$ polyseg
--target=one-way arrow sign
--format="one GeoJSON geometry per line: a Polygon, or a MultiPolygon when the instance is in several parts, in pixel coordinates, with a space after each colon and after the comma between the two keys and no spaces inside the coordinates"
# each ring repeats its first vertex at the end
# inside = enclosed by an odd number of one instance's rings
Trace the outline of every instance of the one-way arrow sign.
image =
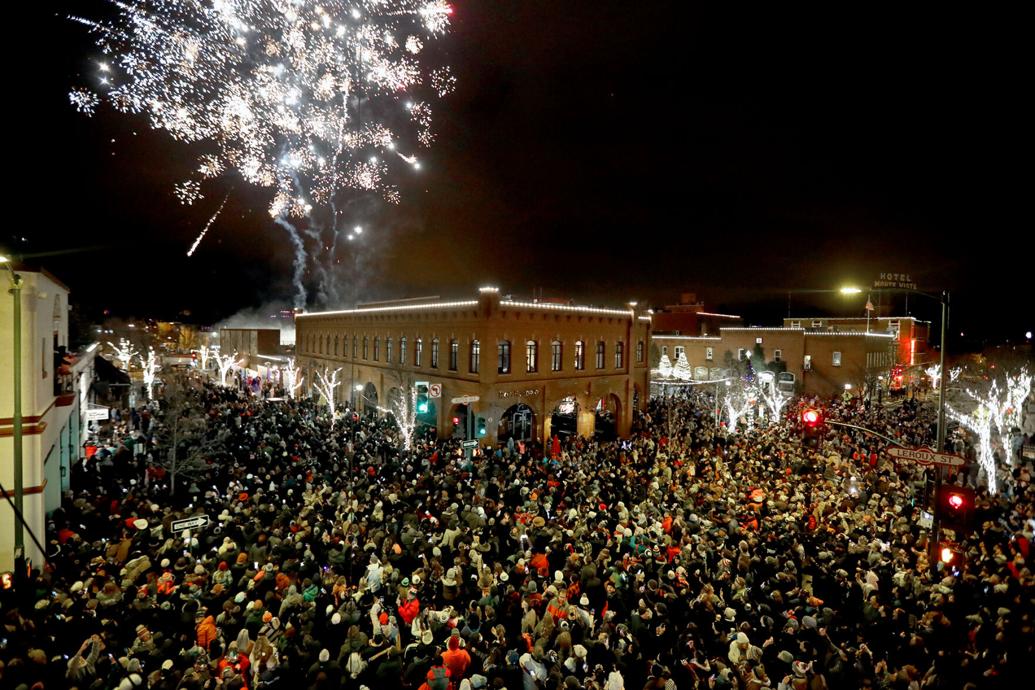
{"type": "Polygon", "coordinates": [[[207,526],[210,518],[206,515],[199,515],[194,517],[173,521],[171,524],[171,531],[174,533],[182,532],[184,530],[191,530],[201,528],[207,526]]]}
{"type": "Polygon", "coordinates": [[[959,467],[965,464],[964,458],[956,455],[945,453],[939,453],[927,447],[915,448],[893,447],[888,449],[888,454],[895,459],[911,461],[923,466],[927,466],[935,464],[951,467],[959,467]]]}

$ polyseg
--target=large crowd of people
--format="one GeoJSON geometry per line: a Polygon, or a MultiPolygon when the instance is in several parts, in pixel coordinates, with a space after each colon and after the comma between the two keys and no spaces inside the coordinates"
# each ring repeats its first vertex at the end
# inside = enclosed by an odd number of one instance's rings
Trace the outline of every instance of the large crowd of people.
{"type": "MultiPolygon", "coordinates": [[[[425,440],[405,451],[391,419],[346,412],[333,421],[314,400],[267,400],[185,376],[158,401],[122,415],[109,442],[76,468],[70,493],[47,527],[47,560],[0,595],[0,688],[226,688],[601,689],[645,688],[779,690],[1029,687],[1035,640],[1031,543],[1035,506],[1030,467],[1014,463],[1010,492],[991,497],[979,489],[972,533],[954,535],[966,562],[948,566],[934,558],[922,514],[931,482],[922,468],[892,462],[881,438],[830,424],[818,448],[803,448],[796,400],[781,422],[732,433],[716,423],[706,395],[654,400],[636,418],[632,438],[613,442],[572,437],[561,443],[503,443],[465,458],[455,441],[425,440]],[[171,521],[204,513],[210,520],[203,528],[174,534],[171,521]]],[[[824,416],[875,430],[908,446],[931,442],[931,413],[918,405],[872,406],[852,400],[824,403],[824,416]]],[[[949,481],[974,481],[965,472],[949,481]]]]}

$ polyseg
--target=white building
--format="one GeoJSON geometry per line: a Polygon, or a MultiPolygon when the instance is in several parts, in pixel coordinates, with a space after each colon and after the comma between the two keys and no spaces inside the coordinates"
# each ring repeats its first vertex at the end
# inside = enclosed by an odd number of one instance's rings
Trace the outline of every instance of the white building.
{"type": "MultiPolygon", "coordinates": [[[[63,489],[67,489],[72,466],[78,459],[81,446],[82,417],[93,378],[94,347],[74,361],[72,357],[62,358],[60,352],[68,346],[69,289],[45,270],[16,266],[15,271],[21,278],[21,351],[23,467],[23,511],[26,522],[42,543],[46,544],[45,515],[59,506],[63,489]]],[[[5,288],[0,295],[0,483],[13,500],[14,484],[13,310],[14,303],[8,288],[10,274],[2,267],[3,274],[0,278],[5,288]]],[[[10,570],[13,564],[16,520],[8,500],[0,502],[0,570],[10,570]]],[[[42,557],[27,530],[24,534],[25,555],[35,565],[42,565],[42,557]]]]}

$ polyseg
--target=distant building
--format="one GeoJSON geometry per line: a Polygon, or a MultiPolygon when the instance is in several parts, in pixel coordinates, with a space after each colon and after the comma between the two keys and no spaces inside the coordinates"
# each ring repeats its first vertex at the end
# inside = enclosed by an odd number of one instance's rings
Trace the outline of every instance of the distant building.
{"type": "Polygon", "coordinates": [[[652,366],[665,354],[673,364],[684,353],[690,366],[693,381],[706,381],[726,377],[730,360],[751,359],[757,348],[761,350],[761,358],[769,369],[778,371],[777,380],[785,382],[784,389],[825,397],[841,394],[846,390],[874,392],[882,376],[886,376],[894,362],[896,342],[892,334],[845,330],[809,330],[802,328],[726,327],[716,336],[679,336],[664,334],[653,335],[651,348],[652,366]]]}
{"type": "Polygon", "coordinates": [[[885,317],[840,317],[836,318],[820,317],[796,317],[784,319],[784,327],[803,328],[810,332],[835,331],[867,332],[893,335],[896,342],[895,363],[905,367],[925,365],[931,362],[934,358],[928,348],[928,340],[930,336],[930,322],[918,320],[911,316],[889,316],[885,317]]]}
{"type": "Polygon", "coordinates": [[[647,352],[650,336],[650,317],[631,308],[611,309],[544,302],[520,301],[501,296],[496,288],[482,288],[475,299],[449,301],[427,298],[364,305],[356,309],[300,314],[296,318],[296,357],[310,387],[318,370],[341,368],[342,386],[338,389],[339,401],[361,411],[389,407],[418,382],[428,382],[436,395],[420,421],[435,426],[441,435],[450,436],[454,417],[463,423],[468,412],[487,421],[486,441],[548,438],[553,432],[627,436],[631,430],[632,408],[645,406],[649,382],[647,352]],[[469,406],[451,400],[474,395],[479,398],[469,406]]]}
{"type": "MultiPolygon", "coordinates": [[[[28,525],[43,544],[47,541],[45,515],[59,507],[63,490],[68,490],[72,466],[80,457],[83,424],[93,377],[94,345],[78,356],[68,352],[68,288],[55,277],[43,269],[15,265],[15,272],[22,278],[21,303],[21,379],[23,470],[23,514],[28,525]]],[[[8,496],[14,495],[14,401],[12,380],[13,364],[13,299],[6,289],[0,296],[0,479],[8,496]]],[[[0,570],[9,570],[13,564],[15,517],[8,502],[0,502],[0,570]]],[[[36,565],[42,564],[42,558],[27,531],[24,536],[25,554],[36,565]]],[[[7,275],[0,278],[7,285],[7,275]]]]}
{"type": "Polygon", "coordinates": [[[221,354],[232,354],[236,352],[242,368],[256,370],[262,361],[261,356],[281,356],[280,328],[267,329],[257,328],[220,328],[219,333],[219,345],[221,354]]]}
{"type": "Polygon", "coordinates": [[[676,335],[703,336],[717,335],[723,326],[743,326],[742,317],[735,315],[714,313],[704,310],[704,302],[698,301],[695,293],[682,293],[678,304],[666,306],[653,312],[652,317],[652,332],[657,333],[668,333],[676,335]]]}

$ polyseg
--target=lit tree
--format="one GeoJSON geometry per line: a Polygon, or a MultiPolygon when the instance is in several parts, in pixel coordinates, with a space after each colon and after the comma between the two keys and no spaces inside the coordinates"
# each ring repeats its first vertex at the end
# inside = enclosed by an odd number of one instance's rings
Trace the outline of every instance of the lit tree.
{"type": "Polygon", "coordinates": [[[109,347],[110,345],[115,352],[115,358],[122,363],[122,368],[128,371],[130,363],[132,362],[133,358],[138,356],[139,352],[127,338],[120,338],[118,346],[108,340],[109,347]]]}
{"type": "Polygon", "coordinates": [[[1012,467],[1013,463],[1013,429],[1022,427],[1024,405],[1032,390],[1033,377],[1026,369],[1022,369],[1017,375],[1009,373],[1005,374],[1005,383],[1001,397],[997,396],[995,401],[999,406],[991,408],[992,419],[997,431],[999,442],[1003,452],[1003,456],[1012,467]]]}
{"type": "MultiPolygon", "coordinates": [[[[938,389],[939,387],[941,376],[941,364],[934,364],[934,365],[925,369],[924,371],[931,379],[933,389],[938,389]]],[[[949,370],[950,376],[950,382],[956,382],[962,371],[962,367],[955,367],[949,370]]]]}
{"type": "Polygon", "coordinates": [[[191,397],[192,391],[172,382],[166,389],[160,414],[156,422],[157,447],[167,450],[156,454],[155,463],[167,471],[170,480],[169,489],[171,495],[176,493],[178,479],[185,478],[189,481],[197,481],[210,472],[209,460],[225,451],[225,444],[230,431],[215,432],[207,423],[207,419],[200,407],[191,397]]]}
{"type": "Polygon", "coordinates": [[[412,446],[413,433],[417,425],[417,392],[416,387],[408,386],[401,389],[399,394],[390,398],[390,409],[379,408],[381,411],[391,413],[398,427],[404,450],[410,450],[412,446]]]}
{"type": "Polygon", "coordinates": [[[236,351],[231,355],[226,355],[216,354],[216,361],[219,369],[220,379],[220,384],[225,387],[228,385],[228,377],[231,372],[233,367],[238,364],[237,355],[236,351]]]}
{"type": "Polygon", "coordinates": [[[784,408],[791,397],[778,389],[774,382],[772,385],[759,385],[757,392],[771,414],[774,423],[779,423],[784,408]]]}
{"type": "Polygon", "coordinates": [[[287,366],[283,371],[283,384],[289,398],[295,398],[299,389],[302,387],[304,379],[300,369],[296,367],[296,362],[294,358],[290,358],[287,366]]]}
{"type": "Polygon", "coordinates": [[[160,367],[158,357],[153,348],[149,348],[147,357],[139,356],[143,373],[143,380],[148,400],[153,397],[153,388],[155,381],[157,372],[160,367]]]}
{"type": "MultiPolygon", "coordinates": [[[[736,433],[740,418],[747,414],[751,408],[754,401],[754,394],[753,387],[746,385],[741,379],[736,379],[727,387],[724,402],[728,418],[728,428],[731,433],[736,433]]],[[[749,431],[753,424],[753,420],[749,419],[748,423],[749,431]]]]}
{"type": "Polygon", "coordinates": [[[993,425],[992,416],[988,408],[983,404],[979,404],[973,412],[966,414],[960,412],[946,404],[946,411],[948,415],[977,436],[978,442],[977,447],[979,464],[986,474],[989,492],[993,494],[997,493],[996,465],[992,445],[992,433],[993,425]]]}
{"type": "Polygon", "coordinates": [[[669,378],[672,374],[672,364],[667,354],[662,354],[657,371],[660,376],[664,378],[669,378]]]}
{"type": "Polygon", "coordinates": [[[195,351],[198,353],[200,361],[200,367],[202,371],[207,374],[208,368],[208,363],[210,356],[214,355],[218,356],[218,346],[214,348],[210,348],[204,345],[195,351]]]}
{"type": "Polygon", "coordinates": [[[689,381],[692,377],[692,371],[685,353],[684,351],[680,351],[677,361],[671,372],[671,375],[676,378],[683,381],[689,381]]]}
{"type": "Polygon", "coordinates": [[[330,415],[333,421],[336,409],[335,394],[336,389],[342,384],[339,378],[341,368],[330,370],[325,367],[323,371],[316,372],[316,378],[315,387],[327,404],[330,415]]]}

